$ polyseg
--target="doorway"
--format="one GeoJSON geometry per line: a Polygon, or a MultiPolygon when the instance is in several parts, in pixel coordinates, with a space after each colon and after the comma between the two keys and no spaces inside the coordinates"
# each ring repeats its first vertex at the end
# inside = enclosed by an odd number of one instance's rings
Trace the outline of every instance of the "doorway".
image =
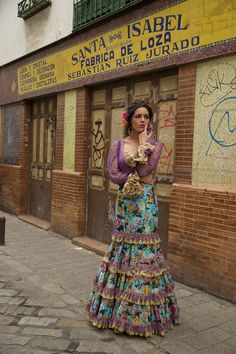
{"type": "Polygon", "coordinates": [[[115,213],[115,204],[117,189],[118,187],[110,181],[106,172],[106,162],[110,146],[118,139],[124,136],[124,128],[121,123],[121,119],[122,113],[127,105],[134,101],[143,99],[147,100],[152,107],[154,112],[154,136],[159,137],[164,144],[164,148],[156,172],[156,179],[158,186],[157,194],[159,194],[159,230],[165,254],[166,252],[168,241],[169,205],[170,199],[166,191],[173,181],[174,169],[175,128],[177,89],[177,77],[176,72],[167,72],[163,74],[155,73],[148,76],[126,80],[104,86],[94,88],[91,93],[90,147],[90,153],[88,177],[88,192],[87,235],[92,238],[105,243],[110,243],[115,213]],[[160,196],[163,190],[164,196],[160,196]]]}
{"type": "Polygon", "coordinates": [[[51,97],[32,102],[31,121],[31,153],[30,170],[29,193],[29,199],[28,206],[29,214],[46,221],[50,222],[51,218],[51,182],[54,159],[55,133],[56,127],[56,97],[51,97]]]}

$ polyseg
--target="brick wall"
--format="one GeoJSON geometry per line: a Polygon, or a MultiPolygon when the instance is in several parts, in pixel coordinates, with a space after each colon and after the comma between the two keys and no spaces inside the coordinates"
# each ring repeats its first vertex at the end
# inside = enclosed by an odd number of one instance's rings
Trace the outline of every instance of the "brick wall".
{"type": "Polygon", "coordinates": [[[175,182],[170,205],[169,224],[169,233],[168,256],[175,278],[183,282],[230,300],[236,301],[236,191],[218,190],[194,187],[192,183],[192,166],[194,119],[195,91],[196,75],[196,63],[179,67],[179,78],[177,112],[175,182]]]}
{"type": "Polygon", "coordinates": [[[84,218],[83,220],[79,217],[82,213],[83,206],[80,200],[80,191],[82,190],[84,183],[84,178],[78,173],[67,173],[62,171],[54,170],[52,180],[52,192],[51,215],[51,221],[52,229],[57,232],[71,238],[76,237],[84,230],[84,218]]]}
{"type": "Polygon", "coordinates": [[[191,63],[193,64],[183,66],[179,68],[178,83],[177,117],[176,126],[176,149],[175,172],[175,181],[182,183],[191,183],[192,164],[193,144],[194,120],[195,91],[196,73],[196,63],[191,63]]]}
{"type": "Polygon", "coordinates": [[[56,170],[53,171],[52,186],[51,219],[51,225],[53,230],[71,238],[77,237],[85,233],[86,212],[87,172],[87,161],[88,157],[87,136],[88,106],[88,91],[84,88],[77,89],[76,110],[76,134],[75,157],[75,173],[62,171],[63,165],[63,140],[64,118],[64,94],[60,94],[58,98],[57,126],[56,147],[56,160],[55,164],[56,170]]]}
{"type": "MultiPolygon", "coordinates": [[[[29,106],[26,104],[21,104],[19,107],[19,114],[20,124],[19,128],[20,133],[19,140],[19,165],[13,165],[1,164],[0,167],[0,208],[5,211],[16,214],[23,214],[27,213],[28,205],[28,197],[29,151],[29,131],[28,126],[29,110],[29,106]]],[[[3,129],[2,128],[1,138],[1,151],[3,151],[4,139],[3,129]]],[[[4,122],[4,114],[1,115],[3,116],[2,126],[3,128],[4,122]]]]}
{"type": "Polygon", "coordinates": [[[21,210],[21,200],[22,192],[21,194],[22,176],[22,166],[16,166],[6,165],[0,164],[0,176],[1,180],[0,189],[0,208],[5,211],[15,214],[19,214],[21,210]]]}
{"type": "Polygon", "coordinates": [[[236,197],[236,191],[217,191],[178,184],[174,184],[173,189],[173,197],[170,210],[169,237],[169,257],[175,277],[184,282],[193,286],[199,287],[209,292],[231,300],[236,302],[236,197]]]}

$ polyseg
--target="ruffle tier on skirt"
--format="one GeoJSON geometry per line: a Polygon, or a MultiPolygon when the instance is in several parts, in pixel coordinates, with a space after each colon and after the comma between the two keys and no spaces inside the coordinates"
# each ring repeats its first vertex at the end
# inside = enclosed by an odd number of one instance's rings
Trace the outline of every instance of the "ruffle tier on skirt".
{"type": "Polygon", "coordinates": [[[90,294],[87,309],[88,319],[94,325],[100,328],[111,328],[115,331],[121,333],[125,332],[131,335],[148,336],[155,334],[164,335],[166,331],[170,329],[179,322],[179,312],[174,291],[174,284],[170,275],[168,265],[162,254],[160,247],[160,239],[157,233],[155,233],[156,223],[149,222],[145,227],[145,220],[150,219],[157,218],[158,213],[157,202],[153,189],[151,185],[145,185],[144,196],[140,197],[141,204],[135,197],[135,203],[136,207],[130,212],[127,219],[124,218],[127,210],[127,201],[130,206],[130,199],[123,196],[121,191],[118,193],[117,204],[117,227],[112,236],[112,242],[106,255],[104,256],[98,272],[94,281],[92,290],[90,294]],[[134,232],[130,232],[128,225],[130,219],[132,223],[135,216],[138,227],[134,232]],[[148,232],[141,232],[148,228],[148,232]],[[154,209],[150,204],[154,205],[154,209]]]}

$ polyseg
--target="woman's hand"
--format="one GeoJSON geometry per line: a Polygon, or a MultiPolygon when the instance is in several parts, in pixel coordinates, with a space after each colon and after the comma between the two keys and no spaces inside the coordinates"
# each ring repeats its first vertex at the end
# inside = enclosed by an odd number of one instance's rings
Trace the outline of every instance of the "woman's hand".
{"type": "Polygon", "coordinates": [[[150,138],[152,134],[152,131],[149,133],[147,129],[148,127],[146,124],[143,132],[139,134],[139,145],[142,145],[149,141],[150,138]]]}

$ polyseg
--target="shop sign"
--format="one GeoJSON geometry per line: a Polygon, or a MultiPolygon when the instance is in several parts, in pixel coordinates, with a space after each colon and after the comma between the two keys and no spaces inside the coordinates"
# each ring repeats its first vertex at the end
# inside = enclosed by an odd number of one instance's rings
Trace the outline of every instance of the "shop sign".
{"type": "Polygon", "coordinates": [[[18,68],[18,87],[19,95],[65,83],[112,71],[121,70],[126,67],[144,65],[158,59],[195,50],[215,43],[219,43],[235,37],[236,29],[236,18],[233,11],[228,11],[224,1],[214,0],[206,2],[200,2],[193,0],[188,0],[142,18],[100,35],[49,56],[33,62],[18,68]]]}

